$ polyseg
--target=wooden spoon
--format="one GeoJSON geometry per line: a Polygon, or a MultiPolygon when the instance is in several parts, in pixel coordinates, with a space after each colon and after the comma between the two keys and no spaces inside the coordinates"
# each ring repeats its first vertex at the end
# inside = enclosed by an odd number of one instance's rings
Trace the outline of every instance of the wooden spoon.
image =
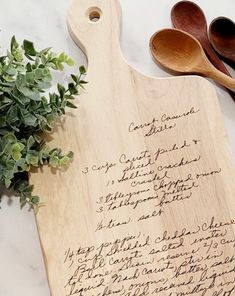
{"type": "Polygon", "coordinates": [[[208,56],[211,61],[220,71],[225,72],[228,76],[229,74],[227,70],[221,61],[216,54],[212,47],[211,47],[207,32],[207,24],[205,16],[203,12],[200,7],[196,4],[190,1],[180,1],[174,5],[171,11],[171,17],[173,25],[176,28],[184,31],[194,36],[199,41],[206,52],[208,56]]]}
{"type": "Polygon", "coordinates": [[[175,29],[164,29],[157,32],[151,37],[150,42],[150,49],[154,59],[161,65],[166,68],[180,73],[191,73],[199,74],[204,76],[208,76],[229,89],[235,91],[235,80],[218,70],[210,63],[205,54],[201,45],[196,38],[185,32],[175,29]]]}
{"type": "Polygon", "coordinates": [[[231,20],[229,18],[223,17],[219,17],[215,19],[214,19],[210,25],[209,30],[209,34],[211,43],[216,51],[222,56],[231,61],[235,64],[235,23],[231,20]]]}
{"type": "MultiPolygon", "coordinates": [[[[214,66],[219,70],[231,77],[231,76],[227,69],[223,63],[219,58],[214,50],[210,44],[207,32],[207,22],[204,14],[201,8],[196,4],[190,1],[180,1],[174,5],[171,11],[171,17],[173,26],[178,29],[185,31],[193,36],[200,42],[208,57],[214,66]]],[[[235,94],[230,91],[230,94],[235,101],[235,94]]]]}

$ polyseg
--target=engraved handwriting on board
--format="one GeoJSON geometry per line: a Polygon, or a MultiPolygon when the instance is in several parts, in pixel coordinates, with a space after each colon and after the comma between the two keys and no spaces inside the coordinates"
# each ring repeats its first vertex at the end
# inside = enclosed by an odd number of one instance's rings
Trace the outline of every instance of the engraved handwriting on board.
{"type": "MultiPolygon", "coordinates": [[[[184,225],[177,229],[165,230],[155,235],[151,232],[142,231],[141,225],[146,224],[151,228],[158,222],[159,217],[167,217],[175,206],[183,206],[187,208],[187,204],[194,199],[208,180],[215,178],[223,172],[221,167],[199,166],[204,160],[198,148],[203,143],[203,139],[193,137],[187,138],[175,139],[174,143],[156,146],[153,150],[140,151],[131,155],[127,153],[118,154],[114,160],[98,164],[90,164],[81,170],[85,177],[102,174],[105,181],[105,190],[98,192],[94,198],[95,206],[93,215],[97,218],[97,223],[93,229],[94,234],[107,233],[120,229],[119,234],[115,239],[93,244],[86,246],[79,246],[75,249],[69,248],[64,252],[64,267],[69,275],[64,285],[65,295],[96,296],[122,295],[127,296],[143,296],[147,295],[172,296],[200,295],[205,296],[230,296],[235,295],[235,257],[234,253],[235,243],[232,229],[235,225],[235,220],[223,220],[211,215],[196,225],[190,227],[184,225]],[[134,224],[139,231],[135,234],[131,230],[134,224]],[[119,215],[123,211],[128,214],[119,215]]],[[[131,122],[127,128],[130,136],[138,132],[142,132],[144,138],[154,137],[160,134],[168,133],[172,136],[180,121],[187,120],[201,113],[199,108],[192,107],[181,114],[170,115],[165,113],[159,118],[153,118],[146,122],[138,124],[131,122]]]]}
{"type": "Polygon", "coordinates": [[[218,221],[212,216],[209,222],[204,222],[200,225],[196,225],[191,229],[184,228],[175,230],[171,233],[164,231],[160,236],[152,237],[141,232],[136,235],[130,235],[110,241],[104,242],[97,246],[84,246],[74,250],[69,249],[65,252],[64,263],[71,272],[71,276],[65,285],[67,295],[87,295],[91,296],[112,295],[123,295],[127,296],[136,295],[224,295],[234,295],[235,291],[235,256],[231,254],[225,256],[224,252],[227,248],[234,249],[235,245],[235,240],[230,239],[229,227],[235,224],[235,220],[223,221],[218,221]],[[210,294],[212,288],[218,292],[210,294]],[[167,251],[171,250],[170,255],[167,251]]]}
{"type": "Polygon", "coordinates": [[[144,137],[149,137],[158,133],[161,133],[167,130],[174,129],[177,125],[176,120],[179,119],[183,118],[188,117],[199,112],[200,110],[193,107],[190,110],[179,114],[171,115],[171,116],[164,113],[159,119],[153,118],[151,121],[147,122],[137,125],[133,122],[130,123],[128,130],[130,133],[134,132],[138,130],[144,130],[144,137]]]}

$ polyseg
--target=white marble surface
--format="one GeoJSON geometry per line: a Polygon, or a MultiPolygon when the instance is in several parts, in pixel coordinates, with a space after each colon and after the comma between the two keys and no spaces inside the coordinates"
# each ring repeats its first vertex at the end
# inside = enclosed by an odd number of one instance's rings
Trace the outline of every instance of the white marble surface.
{"type": "MultiPolygon", "coordinates": [[[[45,271],[33,213],[25,209],[21,211],[17,199],[4,197],[1,204],[0,217],[0,296],[50,296],[45,271]]],[[[78,64],[86,64],[86,58],[71,40],[66,27],[66,11],[69,4],[69,0],[42,0],[38,1],[32,0],[1,0],[0,19],[0,44],[2,53],[9,45],[10,38],[14,33],[19,41],[26,39],[33,40],[38,48],[52,46],[55,52],[65,51],[75,59],[78,64]]],[[[123,12],[123,27],[121,41],[124,56],[130,65],[148,75],[159,77],[169,75],[154,64],[148,51],[148,42],[151,35],[158,29],[171,26],[169,13],[172,6],[177,0],[120,0],[123,12]]],[[[220,102],[226,128],[231,146],[234,160],[235,158],[235,104],[226,92],[221,88],[215,85],[220,102]]],[[[220,15],[226,15],[235,21],[235,0],[216,1],[212,0],[197,0],[196,2],[204,9],[208,22],[220,15]]],[[[232,74],[235,78],[235,72],[230,68],[232,74]]]]}

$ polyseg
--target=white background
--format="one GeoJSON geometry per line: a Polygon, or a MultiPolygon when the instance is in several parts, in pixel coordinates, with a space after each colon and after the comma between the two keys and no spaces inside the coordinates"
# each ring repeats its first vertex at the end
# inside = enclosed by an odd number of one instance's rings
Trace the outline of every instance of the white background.
{"type": "MultiPolygon", "coordinates": [[[[33,214],[25,209],[21,211],[17,199],[4,197],[1,204],[0,217],[0,296],[50,296],[46,278],[42,256],[33,214]]],[[[34,41],[37,48],[52,46],[55,52],[64,51],[73,57],[79,65],[86,64],[86,59],[82,53],[74,44],[67,31],[66,22],[66,12],[69,4],[69,0],[42,0],[38,1],[32,0],[1,0],[0,19],[0,44],[2,53],[9,45],[10,39],[14,34],[20,42],[24,39],[28,39],[34,41]]],[[[170,0],[120,0],[123,13],[123,23],[121,39],[121,44],[124,56],[129,64],[145,74],[158,77],[163,76],[171,76],[154,64],[150,55],[148,47],[149,39],[156,30],[167,27],[171,27],[170,14],[170,9],[178,1],[170,0]]],[[[215,85],[220,102],[225,124],[233,154],[235,160],[235,104],[227,93],[221,88],[215,85]]],[[[204,11],[209,24],[213,18],[223,15],[235,20],[235,0],[216,1],[212,0],[196,0],[204,11]]],[[[233,76],[235,77],[235,72],[228,68],[233,76]]]]}

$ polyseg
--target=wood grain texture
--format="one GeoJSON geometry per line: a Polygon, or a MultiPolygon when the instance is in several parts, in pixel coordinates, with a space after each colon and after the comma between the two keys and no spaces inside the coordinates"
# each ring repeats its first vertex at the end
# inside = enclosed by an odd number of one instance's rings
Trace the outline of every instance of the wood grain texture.
{"type": "MultiPolygon", "coordinates": [[[[59,145],[65,150],[73,150],[75,155],[72,165],[64,172],[52,172],[48,167],[39,173],[31,175],[31,180],[35,185],[35,193],[39,194],[46,205],[36,216],[52,296],[83,295],[87,296],[128,295],[177,295],[182,291],[189,291],[201,281],[201,285],[197,289],[209,288],[206,295],[211,295],[220,289],[233,289],[234,283],[224,284],[234,279],[234,262],[232,258],[234,252],[233,243],[221,243],[222,238],[231,241],[235,239],[234,230],[235,205],[234,198],[234,184],[235,176],[217,97],[214,88],[204,79],[196,76],[159,79],[147,77],[133,69],[124,61],[119,45],[120,23],[120,8],[117,0],[75,0],[71,5],[68,16],[69,30],[74,40],[86,52],[88,59],[88,85],[78,104],[78,109],[68,112],[62,123],[62,127],[53,135],[52,145],[59,145]],[[111,210],[110,198],[118,202],[134,193],[130,200],[139,201],[138,205],[123,205],[111,210]],[[187,252],[194,257],[203,258],[202,262],[195,262],[201,269],[194,271],[187,270],[193,263],[181,264],[188,260],[187,252]],[[96,22],[89,21],[89,12],[100,11],[100,20],[96,22]],[[160,177],[163,185],[172,182],[171,188],[161,187],[160,177]],[[180,196],[173,198],[173,189],[177,190],[180,196]],[[230,258],[230,267],[221,261],[230,258]],[[209,278],[215,269],[218,277],[209,278]],[[171,237],[161,239],[164,233],[171,237]],[[206,264],[209,270],[202,274],[206,264]],[[142,167],[130,169],[129,165],[142,167]],[[122,266],[128,262],[134,266],[122,266]],[[218,275],[223,270],[227,275],[218,275]],[[195,254],[191,251],[195,244],[195,254]],[[123,193],[117,197],[116,192],[123,193]],[[208,176],[201,176],[207,172],[208,176]],[[165,203],[163,198],[165,189],[165,203]],[[221,264],[214,264],[220,260],[221,264]]],[[[192,295],[201,295],[193,291],[192,295]]]]}

